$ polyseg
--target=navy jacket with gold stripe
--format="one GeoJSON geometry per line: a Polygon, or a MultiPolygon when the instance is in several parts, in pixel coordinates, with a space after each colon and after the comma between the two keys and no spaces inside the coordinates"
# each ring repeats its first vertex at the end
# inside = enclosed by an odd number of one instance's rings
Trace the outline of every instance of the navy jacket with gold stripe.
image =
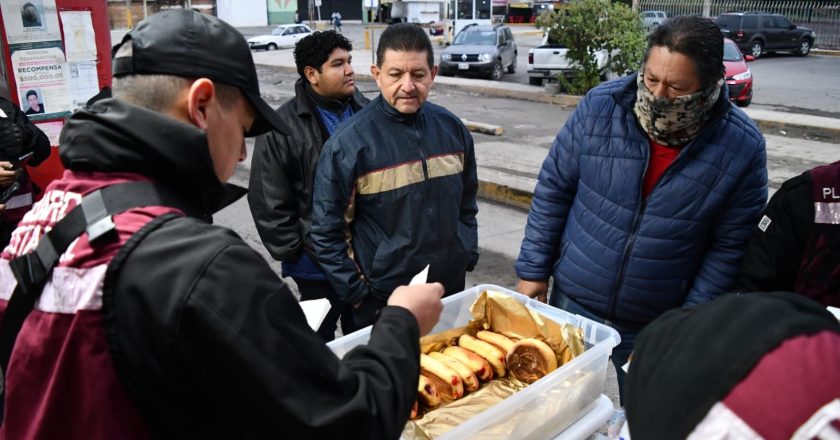
{"type": "Polygon", "coordinates": [[[336,131],[324,147],[316,172],[313,205],[312,239],[319,262],[341,298],[351,304],[357,304],[368,297],[383,302],[397,286],[407,284],[413,276],[430,264],[428,282],[442,282],[448,294],[463,290],[465,272],[472,269],[478,261],[476,204],[477,178],[473,140],[467,129],[457,117],[442,107],[426,102],[417,113],[409,115],[399,113],[379,96],[336,131]]]}

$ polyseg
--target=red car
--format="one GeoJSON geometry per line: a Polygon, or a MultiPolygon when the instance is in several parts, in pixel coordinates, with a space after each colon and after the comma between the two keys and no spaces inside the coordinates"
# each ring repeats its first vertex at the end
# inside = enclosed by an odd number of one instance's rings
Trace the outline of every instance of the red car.
{"type": "Polygon", "coordinates": [[[751,103],[753,91],[753,80],[751,72],[746,63],[756,60],[752,55],[743,55],[737,45],[731,39],[724,39],[724,52],[723,59],[725,67],[725,80],[729,89],[729,98],[740,107],[746,107],[751,103]]]}

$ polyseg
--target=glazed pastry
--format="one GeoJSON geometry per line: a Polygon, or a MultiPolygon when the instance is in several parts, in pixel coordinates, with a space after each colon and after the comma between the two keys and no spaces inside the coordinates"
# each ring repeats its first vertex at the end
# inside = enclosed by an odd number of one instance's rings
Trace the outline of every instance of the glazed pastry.
{"type": "Polygon", "coordinates": [[[444,349],[443,354],[451,357],[457,360],[471,369],[478,379],[485,381],[491,380],[493,377],[493,369],[489,363],[485,359],[470,351],[458,346],[451,346],[444,349]]]}
{"type": "Polygon", "coordinates": [[[427,377],[421,374],[418,385],[418,398],[424,405],[430,408],[434,408],[440,405],[441,402],[439,392],[434,382],[427,377]]]}
{"type": "Polygon", "coordinates": [[[421,354],[420,361],[420,365],[421,373],[430,379],[438,389],[442,397],[452,400],[460,398],[464,393],[463,383],[459,374],[450,367],[443,363],[425,354],[421,354]]]}
{"type": "Polygon", "coordinates": [[[500,350],[494,346],[469,335],[462,335],[459,339],[459,346],[468,350],[472,351],[482,357],[489,362],[498,377],[502,377],[506,374],[505,359],[505,354],[500,350]]]}
{"type": "Polygon", "coordinates": [[[466,391],[475,391],[479,385],[478,379],[471,369],[459,361],[454,358],[439,352],[430,352],[429,356],[443,363],[451,368],[458,373],[462,380],[466,391]]]}
{"type": "Polygon", "coordinates": [[[502,334],[488,331],[478,331],[476,334],[476,338],[480,340],[484,341],[498,348],[506,355],[510,352],[515,343],[510,339],[502,334]]]}

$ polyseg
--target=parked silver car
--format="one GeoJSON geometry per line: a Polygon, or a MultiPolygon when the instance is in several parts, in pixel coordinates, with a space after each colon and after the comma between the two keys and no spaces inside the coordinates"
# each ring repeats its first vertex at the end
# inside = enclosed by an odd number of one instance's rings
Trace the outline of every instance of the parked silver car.
{"type": "Polygon", "coordinates": [[[657,27],[663,23],[668,17],[666,12],[657,10],[651,10],[647,11],[642,11],[641,13],[643,21],[643,26],[648,29],[651,29],[657,27]]]}
{"type": "Polygon", "coordinates": [[[466,27],[456,36],[452,44],[441,55],[439,66],[439,73],[444,76],[461,75],[476,75],[485,76],[493,80],[500,80],[505,70],[509,73],[515,73],[518,50],[512,34],[508,27],[500,24],[491,26],[473,24],[466,27]]]}

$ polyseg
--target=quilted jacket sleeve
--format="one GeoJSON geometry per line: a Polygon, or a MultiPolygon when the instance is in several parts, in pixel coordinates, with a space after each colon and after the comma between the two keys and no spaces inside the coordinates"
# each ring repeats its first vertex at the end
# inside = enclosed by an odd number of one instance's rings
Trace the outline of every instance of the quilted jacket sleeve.
{"type": "Polygon", "coordinates": [[[515,267],[518,278],[529,280],[548,280],[554,263],[559,256],[557,252],[569,211],[576,194],[579,174],[579,154],[577,150],[585,136],[584,122],[587,118],[589,97],[586,97],[581,103],[558,134],[539,173],[526,226],[525,235],[515,267]]]}
{"type": "Polygon", "coordinates": [[[249,184],[248,202],[260,237],[265,247],[274,259],[280,261],[297,260],[303,247],[303,236],[299,225],[298,204],[293,187],[288,177],[290,154],[285,136],[271,132],[256,139],[249,184]]]}
{"type": "Polygon", "coordinates": [[[754,227],[758,221],[767,201],[767,177],[765,141],[762,137],[758,146],[749,163],[737,189],[733,193],[711,232],[709,246],[683,306],[691,306],[707,302],[724,293],[731,291],[737,275],[741,261],[744,255],[746,246],[754,227]]]}
{"type": "Polygon", "coordinates": [[[311,236],[318,261],[340,298],[351,304],[359,304],[371,290],[361,278],[355,263],[349,256],[352,236],[349,231],[353,217],[355,190],[355,156],[345,148],[333,137],[326,143],[318,164],[314,182],[312,227],[311,236]]]}

